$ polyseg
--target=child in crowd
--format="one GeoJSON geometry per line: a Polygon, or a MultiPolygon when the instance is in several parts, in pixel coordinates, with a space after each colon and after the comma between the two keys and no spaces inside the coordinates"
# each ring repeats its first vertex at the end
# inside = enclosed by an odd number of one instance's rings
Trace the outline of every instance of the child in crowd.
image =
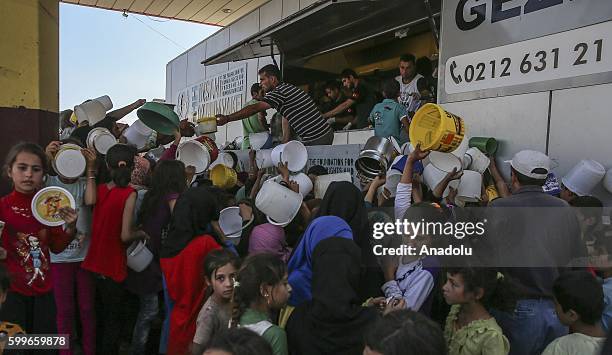
{"type": "MultiPolygon", "coordinates": [[[[142,190],[138,192],[139,196],[144,192],[141,205],[138,211],[135,225],[149,237],[145,245],[153,254],[153,260],[143,271],[136,272],[128,268],[128,273],[124,283],[127,290],[139,297],[140,309],[133,332],[131,354],[144,354],[152,322],[157,316],[159,310],[158,294],[163,288],[159,254],[163,238],[167,234],[173,210],[179,195],[186,189],[184,164],[180,161],[168,160],[159,163],[155,168],[149,190],[142,190]]],[[[134,185],[135,174],[132,172],[132,185],[134,185]]],[[[137,168],[139,159],[135,159],[137,168]]]]}
{"type": "MultiPolygon", "coordinates": [[[[77,304],[82,328],[82,347],[85,355],[95,355],[95,337],[96,329],[94,301],[94,295],[95,287],[93,275],[88,271],[81,268],[81,263],[85,258],[90,243],[92,212],[91,206],[95,200],[96,188],[96,181],[95,177],[97,173],[96,164],[97,153],[91,149],[83,149],[82,153],[87,161],[86,168],[86,176],[74,179],[67,179],[59,175],[47,177],[46,186],[56,186],[64,188],[71,193],[75,200],[78,217],[77,226],[77,236],[64,251],[58,254],[51,253],[51,270],[53,274],[54,294],[57,310],[57,329],[60,334],[69,334],[71,341],[77,337],[74,331],[74,320],[77,304]]],[[[62,142],[54,141],[47,146],[45,151],[50,158],[54,158],[62,142]]],[[[72,355],[72,349],[60,350],[61,355],[72,355]]],[[[68,143],[78,144],[67,139],[68,143]]]]}
{"type": "Polygon", "coordinates": [[[257,254],[247,258],[240,269],[236,279],[233,298],[234,306],[232,317],[232,325],[249,329],[262,336],[271,345],[274,355],[288,355],[287,340],[285,331],[270,321],[269,316],[270,312],[279,310],[287,304],[291,291],[291,287],[288,282],[287,268],[284,262],[274,255],[268,254],[257,254]]]}
{"type": "Polygon", "coordinates": [[[223,329],[227,329],[231,316],[231,297],[233,293],[233,285],[240,262],[239,258],[235,254],[228,250],[221,249],[210,252],[206,257],[204,264],[204,271],[207,284],[212,288],[212,293],[204,304],[197,318],[197,325],[192,347],[192,355],[200,355],[209,346],[211,342],[223,329]]]}
{"type": "MultiPolygon", "coordinates": [[[[400,242],[415,250],[415,256],[388,257],[384,259],[385,282],[382,286],[382,290],[388,299],[404,299],[408,308],[416,311],[420,311],[426,315],[430,314],[433,297],[432,291],[439,275],[439,262],[436,256],[419,257],[421,247],[429,247],[437,236],[429,235],[404,235],[400,238],[393,236],[388,237],[394,239],[392,243],[400,242]]],[[[423,202],[411,206],[404,215],[404,219],[408,221],[424,221],[436,223],[446,223],[446,217],[441,207],[436,204],[423,202]]]]}
{"type": "Polygon", "coordinates": [[[263,338],[251,330],[243,328],[235,328],[226,330],[214,338],[210,347],[204,353],[204,355],[273,355],[272,349],[269,343],[263,338]]]}
{"type": "Polygon", "coordinates": [[[512,291],[502,274],[492,269],[465,267],[461,268],[452,268],[447,271],[447,281],[443,287],[443,295],[447,303],[452,306],[447,318],[444,333],[449,349],[449,355],[472,355],[478,354],[497,355],[508,354],[510,349],[509,341],[503,334],[501,329],[494,318],[488,312],[488,307],[494,307],[498,309],[514,309],[512,298],[512,291]]]}
{"type": "Polygon", "coordinates": [[[11,148],[7,156],[4,171],[12,183],[13,191],[0,199],[0,221],[4,222],[1,239],[0,257],[3,259],[9,273],[13,278],[6,296],[6,301],[0,311],[0,320],[18,324],[28,333],[41,334],[56,334],[56,321],[55,302],[52,291],[53,279],[49,271],[50,252],[60,253],[68,246],[76,234],[77,213],[73,208],[65,207],[59,210],[60,218],[66,222],[64,228],[44,226],[33,217],[31,206],[34,195],[43,185],[43,177],[48,171],[48,160],[42,148],[34,143],[20,143],[11,148]]]}
{"type": "Polygon", "coordinates": [[[136,193],[133,188],[129,186],[131,175],[134,165],[135,148],[124,144],[116,144],[109,149],[106,156],[106,164],[109,170],[111,181],[107,183],[98,185],[93,216],[92,231],[90,248],[82,265],[84,269],[98,274],[97,288],[101,295],[103,314],[103,328],[98,330],[101,352],[105,354],[117,353],[122,320],[121,304],[124,298],[125,290],[122,284],[127,275],[126,243],[143,236],[132,232],[132,225],[133,213],[136,200],[136,193]]]}
{"type": "MultiPolygon", "coordinates": [[[[2,354],[7,344],[9,337],[24,333],[23,329],[19,325],[4,321],[0,321],[0,354],[2,354]]],[[[0,309],[5,301],[10,287],[10,279],[7,271],[4,266],[0,266],[0,309]]]]}
{"type": "Polygon", "coordinates": [[[389,313],[385,315],[372,326],[365,335],[365,347],[362,355],[393,355],[397,354],[410,355],[446,355],[446,346],[442,331],[437,324],[422,314],[409,310],[397,310],[389,313]]]}
{"type": "Polygon", "coordinates": [[[604,305],[602,287],[592,274],[586,271],[573,271],[562,274],[556,279],[553,288],[556,312],[561,322],[570,327],[570,334],[556,339],[548,345],[542,355],[558,355],[562,354],[573,355],[599,355],[605,341],[606,335],[601,326],[600,321],[604,305]]]}
{"type": "Polygon", "coordinates": [[[397,102],[400,90],[400,85],[398,81],[394,79],[388,79],[383,84],[383,92],[384,100],[373,107],[368,119],[370,124],[374,126],[375,136],[384,138],[393,137],[397,140],[400,145],[407,141],[409,124],[407,113],[404,106],[397,102]]]}

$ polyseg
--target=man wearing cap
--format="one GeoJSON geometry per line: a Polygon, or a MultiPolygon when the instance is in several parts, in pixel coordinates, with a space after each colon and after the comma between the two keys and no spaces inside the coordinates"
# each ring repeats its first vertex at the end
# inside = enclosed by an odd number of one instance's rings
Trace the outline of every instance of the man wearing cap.
{"type": "Polygon", "coordinates": [[[552,288],[554,281],[573,260],[586,255],[586,250],[581,238],[579,225],[575,215],[566,202],[545,193],[542,188],[551,169],[550,159],[543,153],[531,150],[524,150],[517,153],[510,162],[512,195],[492,201],[486,217],[486,234],[481,241],[488,247],[484,253],[486,266],[498,268],[504,268],[519,294],[515,312],[511,313],[493,309],[491,313],[508,337],[511,344],[510,354],[540,354],[552,340],[567,333],[567,328],[562,325],[556,316],[552,288]]]}
{"type": "Polygon", "coordinates": [[[229,122],[240,120],[271,108],[277,110],[292,129],[297,134],[304,145],[331,145],[335,135],[321,115],[311,97],[302,90],[293,85],[283,82],[279,68],[273,64],[265,66],[259,70],[260,83],[266,94],[259,102],[248,106],[230,115],[217,114],[217,126],[222,126],[229,122]]]}

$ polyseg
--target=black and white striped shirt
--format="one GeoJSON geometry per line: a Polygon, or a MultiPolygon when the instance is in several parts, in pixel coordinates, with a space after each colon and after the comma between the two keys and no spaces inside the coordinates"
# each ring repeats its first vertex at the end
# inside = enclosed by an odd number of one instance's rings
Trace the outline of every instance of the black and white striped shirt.
{"type": "Polygon", "coordinates": [[[264,96],[263,101],[267,103],[276,110],[288,120],[291,127],[300,138],[304,141],[312,141],[321,138],[331,129],[319,111],[314,102],[304,91],[288,83],[281,83],[276,88],[269,92],[264,96]]]}

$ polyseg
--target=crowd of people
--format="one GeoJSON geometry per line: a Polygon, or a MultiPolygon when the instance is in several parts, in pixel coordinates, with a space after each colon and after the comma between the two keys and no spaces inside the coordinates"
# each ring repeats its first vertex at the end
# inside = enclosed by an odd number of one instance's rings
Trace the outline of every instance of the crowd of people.
{"type": "MultiPolygon", "coordinates": [[[[81,122],[71,129],[70,114],[66,113],[63,140],[50,142],[45,148],[33,143],[15,144],[5,159],[4,171],[14,190],[0,200],[0,220],[4,222],[0,248],[0,328],[7,334],[70,334],[70,347],[59,354],[120,354],[304,354],[463,354],[611,354],[612,344],[604,344],[612,315],[612,236],[601,223],[602,202],[592,196],[581,196],[565,187],[551,194],[542,190],[552,169],[550,159],[540,151],[520,151],[511,159],[511,181],[505,181],[491,155],[489,173],[497,194],[484,192],[477,202],[456,204],[456,189],[448,186],[461,175],[453,170],[437,186],[428,189],[417,166],[430,154],[419,146],[399,159],[400,182],[393,189],[386,185],[385,173],[362,185],[344,181],[331,182],[321,199],[306,193],[295,217],[286,225],[273,224],[254,203],[270,171],[258,168],[255,151],[249,151],[249,168],[239,172],[235,187],[215,187],[207,172],[194,176],[194,168],[174,158],[182,138],[194,135],[194,127],[184,120],[173,136],[156,134],[144,150],[126,143],[117,120],[144,103],[140,100],[99,122],[81,122]],[[409,255],[380,257],[373,252],[375,244],[437,245],[436,235],[426,233],[372,238],[373,224],[382,220],[430,221],[442,223],[464,221],[472,208],[495,211],[509,206],[556,213],[554,219],[532,214],[522,215],[520,222],[493,216],[491,232],[471,246],[487,252],[463,257],[409,255]],[[32,198],[44,186],[64,187],[75,198],[76,206],[59,209],[64,226],[48,227],[33,217],[32,198]],[[87,163],[84,175],[73,180],[60,176],[52,163],[63,143],[79,145],[87,163]],[[87,146],[87,134],[96,127],[106,127],[119,140],[104,155],[87,146]],[[142,240],[154,257],[145,269],[137,272],[128,266],[127,247],[142,240]],[[219,224],[221,210],[238,206],[243,226],[240,238],[230,238],[219,224]],[[524,267],[509,267],[501,261],[509,255],[525,257],[524,267]],[[169,145],[157,159],[148,149],[169,145]],[[585,257],[588,265],[573,262],[585,257]],[[538,260],[555,261],[539,265],[538,260]]],[[[361,99],[368,95],[355,72],[343,71],[343,86],[354,89],[351,97],[342,102],[338,83],[325,86],[338,106],[322,113],[307,93],[283,81],[277,67],[267,66],[260,70],[260,86],[253,85],[253,102],[238,113],[217,116],[219,126],[240,119],[247,134],[267,130],[269,125],[261,113],[272,107],[305,145],[328,145],[333,141],[332,124],[348,122],[364,128],[369,120],[379,136],[407,137],[411,115],[435,91],[416,74],[414,56],[401,57],[399,78],[383,83],[384,102],[361,99]]],[[[286,164],[277,165],[278,184],[298,194],[300,190],[286,164]]],[[[313,182],[328,172],[324,166],[312,166],[306,173],[313,182]]],[[[285,128],[280,143],[291,139],[291,133],[285,128]]]]}

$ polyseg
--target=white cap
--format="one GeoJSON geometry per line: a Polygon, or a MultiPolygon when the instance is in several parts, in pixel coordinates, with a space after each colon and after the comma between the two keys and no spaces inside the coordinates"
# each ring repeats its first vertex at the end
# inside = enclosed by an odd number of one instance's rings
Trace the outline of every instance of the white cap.
{"type": "Polygon", "coordinates": [[[532,150],[524,150],[515,154],[510,163],[512,167],[518,172],[530,178],[545,180],[550,170],[551,162],[548,156],[540,152],[532,150]]]}

